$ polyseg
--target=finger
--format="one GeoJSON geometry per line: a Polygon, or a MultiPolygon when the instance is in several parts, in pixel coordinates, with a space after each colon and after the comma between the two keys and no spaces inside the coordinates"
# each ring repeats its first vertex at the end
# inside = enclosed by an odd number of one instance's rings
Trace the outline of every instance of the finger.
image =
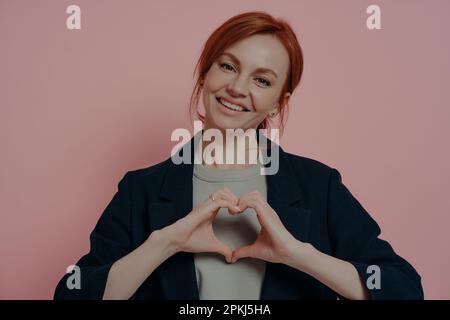
{"type": "Polygon", "coordinates": [[[231,214],[235,214],[239,212],[239,210],[237,206],[238,202],[238,198],[233,194],[229,188],[225,187],[218,190],[214,193],[214,198],[222,199],[226,199],[232,202],[235,206],[235,210],[231,211],[228,212],[231,214]]]}
{"type": "Polygon", "coordinates": [[[230,212],[238,212],[238,210],[234,204],[230,200],[226,199],[219,199],[214,201],[210,201],[201,211],[202,211],[202,216],[206,217],[210,217],[212,212],[212,217],[216,216],[220,208],[228,208],[230,212]]]}
{"type": "Polygon", "coordinates": [[[257,191],[251,191],[246,193],[245,193],[241,195],[238,202],[238,206],[242,209],[246,209],[242,207],[241,204],[247,203],[247,200],[255,198],[256,194],[257,191]]]}
{"type": "Polygon", "coordinates": [[[252,245],[248,245],[237,249],[233,251],[232,256],[231,263],[235,263],[238,260],[242,258],[249,257],[253,258],[254,256],[254,252],[253,247],[252,245]]]}
{"type": "Polygon", "coordinates": [[[257,218],[262,228],[268,232],[268,234],[273,235],[277,233],[281,230],[286,230],[285,226],[280,219],[277,213],[269,206],[262,203],[261,199],[248,196],[248,197],[242,200],[242,206],[240,203],[240,208],[245,207],[253,208],[256,212],[257,218]]]}
{"type": "Polygon", "coordinates": [[[229,188],[226,187],[222,189],[224,193],[228,195],[230,200],[231,200],[237,205],[239,199],[238,198],[229,188]]]}
{"type": "Polygon", "coordinates": [[[240,210],[237,206],[238,202],[238,198],[227,188],[223,188],[218,190],[219,198],[229,200],[233,205],[233,209],[232,207],[229,211],[229,213],[233,215],[238,213],[241,211],[240,210]]]}
{"type": "Polygon", "coordinates": [[[250,208],[254,209],[261,224],[264,225],[263,222],[267,220],[267,216],[266,209],[262,206],[260,202],[255,199],[247,197],[245,198],[241,198],[239,199],[239,203],[238,205],[239,209],[244,210],[248,208],[250,208]]]}
{"type": "Polygon", "coordinates": [[[259,203],[262,209],[263,207],[267,213],[271,216],[273,215],[274,216],[278,217],[278,215],[276,214],[274,215],[270,213],[275,213],[275,212],[264,197],[257,191],[253,191],[249,197],[249,198],[253,199],[259,203]]]}
{"type": "Polygon", "coordinates": [[[242,194],[240,197],[241,199],[244,198],[251,197],[251,196],[260,194],[257,190],[253,190],[242,194]]]}
{"type": "Polygon", "coordinates": [[[217,199],[226,199],[233,203],[233,204],[237,205],[237,201],[238,201],[237,197],[233,194],[231,192],[228,188],[222,188],[213,193],[215,201],[217,199]]]}
{"type": "Polygon", "coordinates": [[[259,210],[264,214],[265,221],[270,222],[271,226],[273,224],[281,224],[282,226],[282,223],[279,216],[276,212],[268,203],[262,196],[259,192],[255,191],[256,192],[252,192],[252,194],[248,196],[248,200],[249,199],[258,205],[259,210]]]}
{"type": "Polygon", "coordinates": [[[230,263],[231,263],[232,259],[233,250],[226,244],[217,239],[215,241],[215,248],[214,252],[218,253],[224,256],[227,262],[230,263]]]}
{"type": "Polygon", "coordinates": [[[209,195],[203,202],[204,205],[208,205],[211,202],[215,201],[219,199],[227,199],[231,201],[233,201],[233,197],[230,196],[224,189],[225,188],[220,188],[222,189],[218,189],[209,195]]]}
{"type": "MultiPolygon", "coordinates": [[[[228,208],[229,213],[232,214],[236,214],[241,212],[240,208],[238,207],[236,202],[232,201],[227,199],[228,202],[226,202],[226,208],[228,208]]],[[[224,208],[225,207],[224,205],[220,205],[220,208],[224,208]]]]}

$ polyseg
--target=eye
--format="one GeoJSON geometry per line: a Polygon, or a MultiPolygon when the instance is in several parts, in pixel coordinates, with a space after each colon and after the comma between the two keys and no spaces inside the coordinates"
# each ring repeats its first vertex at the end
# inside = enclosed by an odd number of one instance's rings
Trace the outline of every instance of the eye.
{"type": "Polygon", "coordinates": [[[234,70],[233,66],[229,65],[231,64],[225,63],[220,63],[219,66],[223,69],[225,69],[229,71],[233,71],[234,70]]]}
{"type": "Polygon", "coordinates": [[[259,83],[263,84],[263,85],[268,87],[271,86],[271,82],[263,78],[255,78],[257,79],[259,83]]]}

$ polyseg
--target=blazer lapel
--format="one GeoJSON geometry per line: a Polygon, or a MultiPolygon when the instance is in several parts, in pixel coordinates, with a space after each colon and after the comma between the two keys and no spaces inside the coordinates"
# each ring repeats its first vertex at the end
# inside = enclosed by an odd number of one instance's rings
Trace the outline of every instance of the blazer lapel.
{"type": "MultiPolygon", "coordinates": [[[[279,169],[275,175],[266,175],[268,204],[277,212],[288,231],[296,238],[302,241],[308,242],[310,218],[311,211],[301,207],[302,201],[302,191],[296,181],[292,169],[284,151],[277,145],[267,138],[268,154],[263,153],[265,167],[269,166],[270,154],[273,147],[279,147],[279,169]]],[[[200,138],[200,132],[178,151],[181,158],[184,152],[190,152],[191,163],[176,165],[170,160],[163,185],[160,194],[160,201],[149,204],[150,224],[151,230],[161,229],[175,222],[190,212],[193,207],[192,195],[193,191],[192,178],[193,174],[194,150],[200,138]]],[[[170,300],[198,300],[199,296],[195,268],[194,257],[193,253],[180,252],[172,256],[159,266],[159,275],[166,298],[170,300]]],[[[260,299],[294,299],[298,297],[285,286],[293,283],[287,283],[279,278],[285,271],[286,265],[267,263],[260,299]]],[[[257,137],[259,142],[259,133],[257,137]]]]}

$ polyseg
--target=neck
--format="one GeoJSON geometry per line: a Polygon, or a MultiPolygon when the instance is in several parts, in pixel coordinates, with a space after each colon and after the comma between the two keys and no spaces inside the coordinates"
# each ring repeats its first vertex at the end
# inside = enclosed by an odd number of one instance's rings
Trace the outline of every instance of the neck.
{"type": "MultiPolygon", "coordinates": [[[[225,129],[217,129],[221,132],[219,136],[210,134],[205,137],[206,125],[203,131],[199,146],[201,143],[201,154],[202,164],[208,167],[220,169],[241,169],[250,167],[256,164],[258,160],[259,148],[257,138],[257,134],[253,134],[256,131],[250,130],[246,133],[240,134],[232,129],[228,134],[225,129]]],[[[200,152],[198,145],[195,152],[200,152]]]]}

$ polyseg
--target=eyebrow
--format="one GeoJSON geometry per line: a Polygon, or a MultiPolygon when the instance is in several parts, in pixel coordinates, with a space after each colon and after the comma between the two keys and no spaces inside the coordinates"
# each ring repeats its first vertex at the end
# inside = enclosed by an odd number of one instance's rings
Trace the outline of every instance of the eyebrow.
{"type": "MultiPolygon", "coordinates": [[[[278,78],[278,76],[273,70],[266,68],[261,68],[263,67],[259,68],[258,68],[255,70],[256,72],[271,73],[276,77],[274,78],[278,78]]],[[[233,60],[237,65],[240,65],[240,62],[238,58],[232,54],[228,52],[224,52],[222,55],[223,57],[223,55],[227,56],[233,60]]]]}

